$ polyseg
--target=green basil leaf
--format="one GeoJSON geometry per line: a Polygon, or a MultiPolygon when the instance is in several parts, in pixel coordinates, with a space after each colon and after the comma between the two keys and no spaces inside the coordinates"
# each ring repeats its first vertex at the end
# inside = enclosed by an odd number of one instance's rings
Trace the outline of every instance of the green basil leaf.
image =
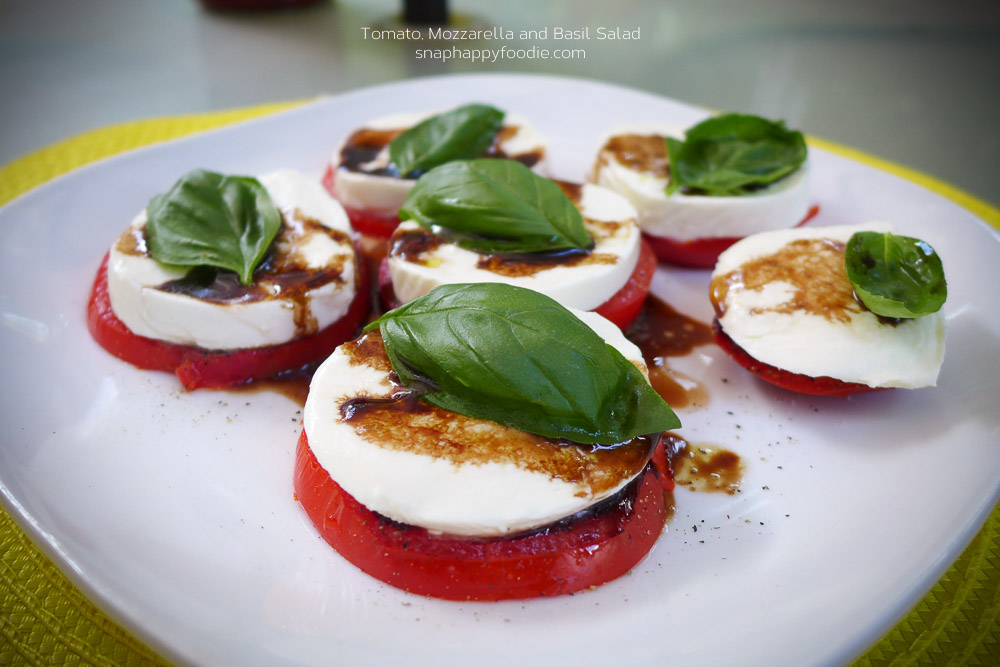
{"type": "Polygon", "coordinates": [[[429,118],[398,135],[389,145],[389,159],[397,168],[401,178],[415,172],[424,172],[436,166],[458,159],[467,159],[481,156],[492,143],[502,124],[505,113],[488,105],[470,104],[429,118]]]}
{"type": "Polygon", "coordinates": [[[848,277],[854,286],[855,293],[868,309],[878,315],[891,318],[913,318],[932,313],[940,309],[947,297],[947,286],[941,259],[930,245],[919,239],[887,233],[867,231],[854,233],[845,246],[845,265],[848,277]]]}
{"type": "Polygon", "coordinates": [[[448,231],[460,246],[477,252],[524,253],[591,248],[592,240],[586,230],[579,210],[557,184],[538,175],[518,161],[485,158],[468,161],[455,161],[435,168],[422,176],[406,198],[399,214],[401,220],[414,219],[423,227],[436,233],[443,229],[448,231]]]}
{"type": "Polygon", "coordinates": [[[730,196],[745,193],[750,188],[766,186],[793,172],[803,164],[808,154],[803,133],[786,129],[783,122],[774,122],[752,115],[729,114],[705,120],[687,131],[684,141],[671,138],[666,139],[671,176],[667,189],[668,195],[684,188],[713,196],[730,196]]]}
{"type": "Polygon", "coordinates": [[[552,299],[537,292],[500,283],[444,285],[384,315],[367,328],[379,327],[392,366],[404,384],[433,387],[421,399],[453,412],[493,421],[550,438],[563,438],[582,443],[613,444],[679,427],[680,422],[665,401],[654,391],[638,369],[572,313],[552,299]]]}
{"type": "Polygon", "coordinates": [[[161,263],[183,266],[210,266],[235,271],[244,285],[252,282],[253,271],[264,256],[282,224],[281,214],[260,182],[250,177],[228,176],[205,170],[193,170],[184,176],[165,194],[154,196],[147,206],[146,234],[151,257],[161,263]]]}

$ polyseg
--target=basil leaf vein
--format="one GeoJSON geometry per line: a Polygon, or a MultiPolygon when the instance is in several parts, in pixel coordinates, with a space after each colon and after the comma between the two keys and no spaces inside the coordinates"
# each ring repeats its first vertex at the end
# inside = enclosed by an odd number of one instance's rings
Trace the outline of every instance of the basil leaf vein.
{"type": "Polygon", "coordinates": [[[485,158],[468,161],[454,161],[431,170],[420,178],[400,209],[400,220],[412,219],[432,233],[447,229],[460,246],[477,252],[522,253],[589,249],[593,242],[585,228],[582,216],[576,206],[557,184],[538,175],[521,163],[511,160],[485,158]]]}
{"type": "Polygon", "coordinates": [[[147,206],[146,234],[150,255],[154,260],[167,264],[182,266],[207,266],[230,270],[238,274],[243,285],[252,282],[253,271],[263,258],[282,224],[281,214],[270,198],[265,188],[255,178],[226,175],[199,169],[190,172],[177,181],[168,193],[154,196],[147,206]]]}
{"type": "Polygon", "coordinates": [[[485,419],[550,438],[562,438],[581,443],[616,444],[644,435],[676,428],[681,424],[667,403],[652,388],[639,370],[577,317],[549,297],[530,290],[499,283],[445,285],[382,316],[367,328],[379,327],[391,364],[403,383],[434,387],[421,397],[428,403],[463,415],[485,419]]]}
{"type": "Polygon", "coordinates": [[[914,318],[938,311],[947,299],[947,285],[941,259],[930,245],[920,239],[888,233],[864,231],[852,235],[845,247],[845,268],[857,296],[868,309],[878,315],[893,318],[914,318]]]}
{"type": "Polygon", "coordinates": [[[683,141],[668,137],[666,141],[671,176],[667,188],[668,196],[684,188],[713,196],[731,196],[743,194],[751,188],[766,186],[792,173],[806,161],[807,149],[802,133],[787,129],[782,121],[774,122],[752,115],[728,114],[701,122],[688,130],[683,141]]]}
{"type": "Polygon", "coordinates": [[[401,133],[389,145],[390,162],[395,164],[401,178],[416,172],[422,172],[453,160],[480,157],[493,142],[502,125],[504,112],[488,105],[470,104],[431,117],[401,133]]]}

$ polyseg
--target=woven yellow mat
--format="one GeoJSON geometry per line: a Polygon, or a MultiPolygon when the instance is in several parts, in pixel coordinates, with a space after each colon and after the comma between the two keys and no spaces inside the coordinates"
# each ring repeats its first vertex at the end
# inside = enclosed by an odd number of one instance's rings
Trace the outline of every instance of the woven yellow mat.
{"type": "MultiPolygon", "coordinates": [[[[168,665],[166,661],[99,610],[39,550],[5,511],[0,511],[0,665],[168,665]]],[[[976,538],[945,575],[906,618],[857,662],[855,667],[926,665],[1000,665],[1000,510],[998,506],[976,538]]],[[[116,125],[81,134],[25,156],[0,168],[0,205],[61,174],[110,155],[286,109],[301,102],[288,102],[212,113],[149,119],[116,125]]],[[[810,144],[904,177],[951,200],[1000,229],[1000,211],[963,192],[923,174],[832,143],[811,138],[810,144]]]]}

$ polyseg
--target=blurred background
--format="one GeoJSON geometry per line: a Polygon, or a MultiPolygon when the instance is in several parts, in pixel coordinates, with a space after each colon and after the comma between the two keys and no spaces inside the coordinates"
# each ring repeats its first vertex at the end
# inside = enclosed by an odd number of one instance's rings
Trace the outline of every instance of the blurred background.
{"type": "MultiPolygon", "coordinates": [[[[415,49],[450,47],[452,43],[367,39],[362,28],[404,27],[402,0],[214,0],[214,4],[275,4],[279,9],[251,11],[211,10],[198,0],[0,0],[0,121],[0,164],[84,130],[124,121],[305,98],[414,77],[462,72],[540,72],[615,82],[714,109],[749,112],[784,120],[798,129],[925,172],[1000,206],[1000,1],[844,0],[503,0],[449,0],[450,25],[461,28],[552,29],[590,29],[590,39],[560,42],[514,39],[513,48],[562,46],[582,49],[586,55],[566,60],[506,59],[493,63],[415,58],[415,49]],[[636,40],[596,40],[596,28],[642,29],[636,40]]],[[[497,40],[453,42],[461,48],[496,48],[497,40]]]]}

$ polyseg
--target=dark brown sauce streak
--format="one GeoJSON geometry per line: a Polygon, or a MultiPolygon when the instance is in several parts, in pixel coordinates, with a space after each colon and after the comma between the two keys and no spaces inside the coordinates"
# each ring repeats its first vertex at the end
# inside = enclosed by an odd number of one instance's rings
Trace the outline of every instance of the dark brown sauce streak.
{"type": "Polygon", "coordinates": [[[130,226],[115,242],[116,248],[120,253],[136,256],[148,256],[148,249],[145,234],[145,227],[138,227],[130,226]]]}
{"type": "Polygon", "coordinates": [[[740,492],[745,468],[739,454],[711,445],[690,443],[683,438],[673,433],[668,432],[663,435],[664,444],[674,477],[675,484],[686,487],[693,491],[708,492],[721,492],[733,495],[740,492]]]}
{"type": "Polygon", "coordinates": [[[440,237],[423,228],[396,232],[391,236],[389,254],[394,257],[398,257],[408,262],[420,264],[425,263],[422,254],[435,251],[441,244],[440,237]]]}
{"type": "Polygon", "coordinates": [[[309,386],[314,372],[319,362],[291,371],[287,371],[271,378],[255,380],[246,384],[227,388],[227,392],[243,394],[254,394],[262,392],[273,392],[284,396],[300,407],[304,407],[309,390],[309,386]]]}
{"type": "Polygon", "coordinates": [[[404,129],[380,130],[361,128],[350,135],[341,150],[339,167],[353,172],[362,172],[370,175],[398,177],[398,169],[392,164],[379,168],[364,168],[368,163],[372,162],[389,143],[405,130],[404,129]]]}
{"type": "Polygon", "coordinates": [[[613,263],[617,260],[614,255],[593,253],[588,250],[569,249],[555,252],[496,254],[481,255],[477,262],[477,268],[508,277],[526,277],[556,267],[571,267],[583,264],[608,263],[613,263]]]}
{"type": "Polygon", "coordinates": [[[647,173],[663,178],[669,178],[669,161],[664,137],[659,135],[624,134],[611,137],[601,150],[602,160],[606,163],[610,157],[619,163],[633,170],[647,173]]]}
{"type": "Polygon", "coordinates": [[[385,397],[372,397],[360,396],[349,399],[342,403],[340,407],[341,417],[343,421],[353,421],[362,419],[366,412],[377,409],[382,409],[410,413],[428,412],[430,406],[419,401],[421,393],[405,389],[401,389],[385,397]]]}
{"type": "Polygon", "coordinates": [[[582,198],[583,184],[553,179],[553,181],[574,204],[578,206],[582,198]]]}
{"type": "MultiPolygon", "coordinates": [[[[381,447],[417,453],[458,463],[482,464],[489,462],[503,462],[582,486],[581,493],[600,493],[639,473],[650,459],[656,438],[644,436],[611,446],[585,444],[535,435],[489,421],[459,415],[418,400],[411,391],[399,388],[398,382],[386,395],[379,397],[360,396],[347,399],[338,406],[343,420],[350,422],[360,436],[381,447]]],[[[353,363],[367,364],[385,371],[391,378],[391,368],[382,346],[379,331],[372,330],[359,339],[342,347],[353,363]]]]}
{"type": "Polygon", "coordinates": [[[403,384],[394,369],[387,374],[388,383],[393,387],[392,393],[387,396],[379,397],[358,396],[344,401],[340,407],[341,418],[345,421],[350,421],[362,419],[366,411],[377,409],[383,409],[416,414],[429,412],[430,404],[419,402],[422,395],[437,388],[429,379],[419,379],[409,387],[403,384]]]}
{"type": "MultiPolygon", "coordinates": [[[[391,163],[383,167],[373,168],[364,166],[375,160],[379,153],[407,128],[379,130],[367,128],[361,128],[350,135],[341,150],[339,168],[375,176],[400,177],[398,168],[391,163]]],[[[515,135],[520,128],[514,126],[503,126],[496,134],[492,143],[481,156],[487,158],[513,159],[531,168],[544,158],[544,149],[538,149],[524,153],[508,154],[501,149],[501,144],[515,135]]],[[[411,180],[418,179],[422,172],[417,171],[409,174],[404,178],[411,180]]]]}
{"type": "MultiPolygon", "coordinates": [[[[759,307],[750,311],[757,314],[767,311],[787,314],[801,312],[822,317],[831,322],[847,323],[858,313],[871,312],[857,296],[847,275],[844,258],[845,243],[823,238],[793,240],[771,254],[750,260],[734,270],[714,278],[710,286],[710,298],[718,318],[725,315],[728,293],[731,289],[746,290],[760,290],[773,281],[791,284],[795,291],[787,301],[767,308],[759,307]]],[[[885,317],[872,313],[882,325],[897,326],[906,320],[885,317]]]]}
{"type": "Polygon", "coordinates": [[[708,399],[707,389],[696,381],[670,369],[667,362],[667,358],[687,355],[696,347],[711,343],[713,339],[712,327],[680,313],[670,305],[650,294],[646,300],[639,315],[626,332],[626,337],[640,348],[649,371],[650,385],[674,408],[706,404],[708,399]]]}

